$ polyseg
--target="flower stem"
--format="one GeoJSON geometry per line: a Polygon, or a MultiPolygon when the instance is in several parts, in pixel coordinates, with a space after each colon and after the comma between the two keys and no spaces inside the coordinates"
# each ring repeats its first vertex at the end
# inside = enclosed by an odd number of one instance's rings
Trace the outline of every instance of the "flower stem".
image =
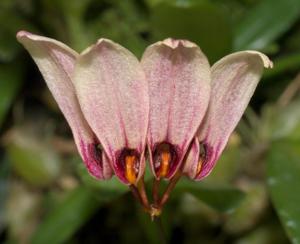
{"type": "Polygon", "coordinates": [[[155,178],[153,182],[152,192],[153,200],[153,204],[149,204],[149,203],[145,187],[144,176],[138,181],[136,185],[132,184],[129,186],[133,194],[138,200],[143,207],[146,212],[149,213],[152,219],[158,221],[157,218],[158,219],[162,212],[162,209],[164,205],[168,200],[171,193],[182,174],[182,173],[178,171],[170,181],[162,197],[160,198],[159,194],[160,180],[155,178]]]}
{"type": "Polygon", "coordinates": [[[156,226],[156,227],[158,234],[158,235],[160,239],[161,243],[166,244],[167,242],[167,241],[164,229],[162,224],[161,217],[155,217],[153,220],[156,226]]]}
{"type": "Polygon", "coordinates": [[[154,178],[153,183],[152,194],[155,207],[156,206],[158,205],[159,201],[159,191],[160,179],[158,179],[154,178]]]}
{"type": "Polygon", "coordinates": [[[143,205],[147,209],[148,209],[149,211],[150,207],[146,191],[145,189],[144,176],[139,180],[139,182],[137,184],[137,188],[143,205]]]}
{"type": "Polygon", "coordinates": [[[170,181],[161,199],[159,203],[159,208],[162,208],[165,203],[166,203],[169,198],[170,194],[174,188],[176,184],[180,178],[181,177],[181,173],[179,170],[170,181]]]}
{"type": "Polygon", "coordinates": [[[140,203],[141,204],[143,205],[143,203],[140,195],[137,188],[135,187],[137,186],[131,185],[129,187],[131,191],[134,196],[140,203]]]}

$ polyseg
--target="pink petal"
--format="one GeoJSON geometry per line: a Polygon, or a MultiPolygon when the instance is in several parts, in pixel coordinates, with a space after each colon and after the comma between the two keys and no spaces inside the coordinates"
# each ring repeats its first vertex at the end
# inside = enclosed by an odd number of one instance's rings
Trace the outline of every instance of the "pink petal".
{"type": "Polygon", "coordinates": [[[189,177],[192,179],[194,179],[197,175],[197,171],[198,163],[200,152],[200,144],[198,138],[199,137],[194,137],[194,138],[191,143],[184,163],[183,172],[184,173],[189,177]]]}
{"type": "Polygon", "coordinates": [[[122,182],[129,183],[125,175],[125,166],[124,158],[129,155],[132,155],[138,159],[136,167],[138,171],[138,179],[144,172],[145,163],[144,160],[144,151],[146,140],[148,121],[149,108],[148,87],[143,72],[137,59],[129,51],[117,44],[109,40],[101,39],[95,45],[85,50],[80,56],[76,65],[74,77],[75,85],[81,107],[85,117],[102,144],[107,155],[111,162],[116,174],[122,182]]]}
{"type": "Polygon", "coordinates": [[[228,141],[230,134],[231,134],[241,118],[251,98],[262,75],[264,68],[272,68],[273,64],[264,54],[254,51],[244,51],[240,52],[234,53],[223,58],[213,65],[212,70],[212,86],[210,102],[205,119],[199,130],[199,141],[202,143],[205,150],[205,154],[202,159],[203,163],[201,171],[196,177],[197,181],[208,175],[211,171],[216,163],[228,141]]]}
{"type": "Polygon", "coordinates": [[[78,54],[63,43],[57,41],[49,38],[36,35],[23,31],[17,33],[17,40],[24,45],[38,66],[48,86],[59,106],[70,126],[72,130],[76,144],[81,156],[85,163],[91,175],[99,179],[110,178],[112,174],[112,171],[103,153],[97,149],[98,142],[92,131],[84,118],[77,99],[71,77],[78,54]]]}
{"type": "Polygon", "coordinates": [[[149,84],[150,112],[148,140],[151,166],[154,173],[158,179],[157,170],[160,165],[161,157],[157,155],[162,150],[168,150],[171,157],[170,166],[166,178],[172,177],[180,166],[183,158],[193,137],[194,136],[207,108],[210,90],[210,69],[207,59],[198,46],[188,41],[182,40],[177,40],[168,39],[154,44],[147,48],[144,54],[141,62],[149,84]],[[159,149],[162,146],[168,149],[159,149]]]}

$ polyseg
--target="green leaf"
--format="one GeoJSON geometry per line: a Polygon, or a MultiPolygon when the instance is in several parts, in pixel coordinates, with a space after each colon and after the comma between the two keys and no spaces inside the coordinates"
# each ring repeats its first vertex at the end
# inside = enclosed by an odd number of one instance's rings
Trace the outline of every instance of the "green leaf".
{"type": "Polygon", "coordinates": [[[116,198],[128,192],[129,188],[122,183],[115,177],[114,177],[109,180],[101,181],[94,179],[91,175],[87,175],[85,181],[84,179],[86,186],[90,186],[99,192],[98,197],[100,201],[106,202],[111,201],[116,198]]]}
{"type": "Polygon", "coordinates": [[[277,38],[283,33],[287,31],[295,22],[298,18],[300,14],[300,0],[262,0],[258,5],[248,12],[248,13],[238,24],[234,34],[234,50],[251,49],[258,49],[260,50],[264,48],[277,38]]]}
{"type": "Polygon", "coordinates": [[[230,51],[232,42],[231,27],[229,23],[228,17],[225,13],[222,8],[207,1],[179,1],[175,2],[161,2],[154,5],[151,12],[152,14],[152,26],[158,40],[170,37],[174,38],[187,39],[198,44],[211,61],[215,61],[230,51]]]}
{"type": "Polygon", "coordinates": [[[95,213],[101,203],[95,200],[93,192],[84,187],[79,187],[71,192],[63,201],[46,216],[44,221],[39,225],[32,238],[31,243],[34,244],[55,244],[64,243],[95,213]]]}
{"type": "Polygon", "coordinates": [[[300,243],[300,207],[299,209],[300,201],[300,142],[281,141],[273,144],[272,145],[267,158],[267,169],[268,185],[271,195],[271,199],[277,213],[289,237],[293,243],[300,243]]]}
{"type": "Polygon", "coordinates": [[[241,184],[245,193],[245,197],[244,198],[234,212],[229,215],[223,227],[226,232],[235,235],[239,233],[244,233],[252,229],[256,226],[259,220],[261,219],[265,212],[266,208],[268,204],[267,192],[266,188],[263,184],[255,182],[249,182],[245,181],[241,184]]]}
{"type": "Polygon", "coordinates": [[[285,138],[291,140],[299,140],[300,136],[300,99],[295,99],[295,100],[291,102],[283,108],[279,108],[275,106],[274,107],[270,107],[270,113],[273,113],[273,115],[270,119],[268,126],[271,139],[276,140],[282,139],[285,138]]]}
{"type": "Polygon", "coordinates": [[[16,41],[15,35],[10,34],[8,31],[1,29],[0,32],[0,60],[6,62],[11,61],[17,54],[20,50],[21,48],[19,44],[16,41]]]}
{"type": "Polygon", "coordinates": [[[0,6],[0,60],[5,62],[12,61],[20,50],[21,49],[21,45],[17,42],[16,37],[16,33],[20,30],[25,29],[29,31],[33,31],[36,32],[35,28],[19,14],[18,14],[14,11],[12,9],[3,7],[2,9],[0,6]],[[9,23],[8,25],[8,21],[9,19],[9,23]]]}
{"type": "Polygon", "coordinates": [[[149,42],[142,37],[141,33],[149,33],[149,25],[145,9],[141,6],[137,5],[134,0],[130,0],[126,1],[111,1],[112,7],[107,9],[100,15],[95,18],[90,20],[86,23],[84,31],[90,33],[93,37],[93,42],[95,42],[100,36],[104,36],[117,42],[128,49],[133,53],[139,58],[140,58],[148,43],[149,42]],[[115,28],[116,25],[119,28],[115,28]]]}
{"type": "Polygon", "coordinates": [[[0,126],[1,126],[10,107],[22,83],[22,75],[23,73],[21,69],[14,65],[13,64],[7,65],[2,64],[1,66],[0,64],[0,82],[1,86],[0,93],[0,126]]]}
{"type": "Polygon", "coordinates": [[[36,186],[45,186],[51,184],[56,178],[60,172],[62,163],[61,159],[57,153],[46,143],[35,138],[35,136],[28,132],[23,129],[15,129],[8,134],[7,145],[7,151],[9,158],[16,173],[29,183],[36,186]]]}
{"type": "Polygon", "coordinates": [[[238,135],[232,135],[231,139],[228,144],[225,151],[223,152],[214,169],[208,177],[204,179],[204,182],[209,184],[216,185],[220,185],[227,184],[233,180],[241,166],[239,163],[240,157],[240,152],[239,141],[240,139],[238,135]]]}
{"type": "Polygon", "coordinates": [[[6,200],[5,209],[5,215],[7,223],[7,227],[9,235],[9,239],[14,243],[30,243],[29,240],[31,235],[33,231],[37,226],[40,215],[41,200],[42,200],[40,192],[25,184],[21,181],[10,181],[9,186],[9,192],[6,200]]]}
{"type": "MultiPolygon", "coordinates": [[[[92,43],[91,42],[91,41],[88,34],[82,34],[85,32],[85,28],[86,28],[83,21],[84,15],[91,1],[92,0],[73,0],[71,5],[70,2],[65,0],[60,0],[62,1],[56,1],[55,5],[60,9],[63,14],[68,32],[71,46],[76,50],[82,50],[92,43]]],[[[53,1],[49,1],[49,5],[53,5],[53,1]]]]}
{"type": "Polygon", "coordinates": [[[280,225],[277,225],[277,221],[276,223],[273,219],[273,222],[269,224],[261,225],[260,225],[252,231],[248,232],[246,232],[246,234],[241,236],[241,238],[235,243],[242,244],[267,244],[265,243],[279,244],[288,243],[287,237],[285,235],[283,230],[280,225]]]}
{"type": "Polygon", "coordinates": [[[180,194],[184,192],[190,193],[195,197],[209,206],[219,211],[224,212],[232,212],[239,204],[244,197],[245,194],[239,190],[235,188],[227,186],[218,187],[214,187],[206,185],[196,182],[190,180],[180,179],[174,190],[174,194],[180,194]]]}
{"type": "Polygon", "coordinates": [[[7,158],[1,158],[0,165],[0,231],[1,233],[3,226],[4,228],[5,223],[7,220],[5,217],[5,210],[8,192],[9,192],[9,181],[8,181],[10,173],[10,166],[8,161],[7,158]]]}

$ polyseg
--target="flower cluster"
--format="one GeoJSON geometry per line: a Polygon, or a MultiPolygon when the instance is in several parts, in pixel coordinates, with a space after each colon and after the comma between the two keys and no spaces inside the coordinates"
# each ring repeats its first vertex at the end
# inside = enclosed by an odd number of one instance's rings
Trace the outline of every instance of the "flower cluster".
{"type": "Polygon", "coordinates": [[[79,54],[64,44],[52,39],[21,31],[17,35],[17,39],[25,46],[37,64],[48,86],[70,126],[79,152],[90,174],[98,179],[109,179],[114,174],[125,184],[129,185],[152,215],[157,215],[180,176],[185,175],[194,180],[201,180],[210,173],[223,150],[231,134],[241,117],[258,83],[264,68],[272,67],[272,62],[264,54],[254,51],[237,52],[226,56],[210,67],[208,60],[197,45],[186,40],[167,39],[150,45],[145,51],[140,61],[128,50],[110,40],[102,39],[79,54]],[[155,178],[153,190],[154,205],[149,205],[145,192],[143,179],[145,168],[147,158],[155,178]],[[170,182],[166,192],[160,199],[158,195],[158,182],[164,178],[170,182]]]}

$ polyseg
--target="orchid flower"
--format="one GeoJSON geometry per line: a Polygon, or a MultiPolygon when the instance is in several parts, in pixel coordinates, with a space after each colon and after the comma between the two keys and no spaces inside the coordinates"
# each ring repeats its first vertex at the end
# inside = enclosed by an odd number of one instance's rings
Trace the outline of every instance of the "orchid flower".
{"type": "Polygon", "coordinates": [[[90,174],[98,179],[108,179],[114,174],[125,184],[129,185],[134,194],[138,197],[145,208],[153,216],[159,215],[162,207],[167,200],[171,191],[180,177],[185,175],[194,180],[201,180],[210,173],[224,149],[231,134],[239,121],[251,98],[261,77],[264,68],[272,67],[272,62],[262,53],[255,51],[244,51],[231,54],[223,58],[211,67],[206,57],[197,45],[189,41],[168,39],[149,46],[140,61],[128,50],[110,40],[102,39],[79,54],[64,44],[52,39],[21,31],[16,36],[30,53],[40,70],[48,86],[70,126],[79,152],[90,174]],[[154,175],[153,194],[154,203],[150,206],[145,190],[143,177],[145,172],[146,154],[144,150],[148,147],[150,167],[154,175]],[[161,199],[159,195],[159,183],[162,178],[170,181],[161,199]]]}

